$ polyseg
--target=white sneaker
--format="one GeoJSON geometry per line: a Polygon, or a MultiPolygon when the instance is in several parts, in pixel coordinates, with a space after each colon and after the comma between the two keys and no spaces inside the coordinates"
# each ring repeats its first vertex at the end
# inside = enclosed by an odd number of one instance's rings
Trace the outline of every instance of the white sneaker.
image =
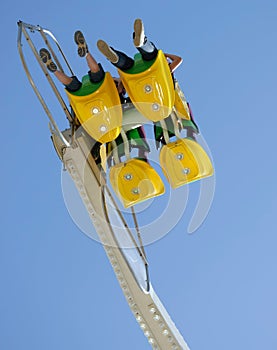
{"type": "Polygon", "coordinates": [[[144,27],[143,23],[141,19],[136,19],[134,23],[134,37],[133,41],[135,46],[137,47],[141,47],[144,43],[145,37],[144,31],[144,27]]]}

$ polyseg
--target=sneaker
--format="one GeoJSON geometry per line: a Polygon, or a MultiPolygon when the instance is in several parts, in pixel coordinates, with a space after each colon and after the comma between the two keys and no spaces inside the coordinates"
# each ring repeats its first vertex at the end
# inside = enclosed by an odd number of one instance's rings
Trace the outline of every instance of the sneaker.
{"type": "Polygon", "coordinates": [[[44,63],[45,63],[48,70],[52,72],[55,72],[57,70],[57,66],[56,65],[52,60],[50,53],[47,49],[43,48],[42,47],[39,52],[41,58],[43,62],[44,63]]]}
{"type": "Polygon", "coordinates": [[[97,46],[99,50],[110,62],[115,64],[116,63],[118,62],[119,58],[118,54],[104,41],[102,40],[98,40],[97,42],[97,46]]]}
{"type": "Polygon", "coordinates": [[[84,36],[81,31],[76,31],[74,35],[74,38],[75,42],[78,46],[78,54],[80,57],[84,57],[88,52],[88,47],[85,40],[84,36]]]}
{"type": "Polygon", "coordinates": [[[134,27],[133,40],[135,46],[137,47],[141,47],[144,43],[145,40],[144,27],[143,23],[141,19],[136,19],[134,23],[134,27]]]}

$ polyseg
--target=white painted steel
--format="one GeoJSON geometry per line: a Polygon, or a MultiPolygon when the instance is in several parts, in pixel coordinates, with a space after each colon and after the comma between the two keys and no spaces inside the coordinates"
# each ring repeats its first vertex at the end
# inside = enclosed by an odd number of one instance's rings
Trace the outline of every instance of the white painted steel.
{"type": "MultiPolygon", "coordinates": [[[[105,250],[120,285],[129,305],[129,306],[153,349],[168,350],[189,350],[189,348],[157,296],[151,284],[147,284],[147,271],[142,272],[142,266],[146,267],[144,258],[136,253],[137,258],[142,260],[135,266],[131,266],[125,250],[120,246],[123,242],[117,241],[116,234],[109,222],[109,218],[105,206],[105,198],[103,198],[103,185],[100,173],[94,162],[85,155],[89,154],[86,144],[81,136],[76,141],[78,145],[74,149],[70,147],[66,148],[63,157],[63,161],[77,188],[105,250]]],[[[128,235],[127,230],[122,222],[122,229],[126,230],[126,238],[128,235]]],[[[134,244],[133,253],[138,251],[134,244]]]]}

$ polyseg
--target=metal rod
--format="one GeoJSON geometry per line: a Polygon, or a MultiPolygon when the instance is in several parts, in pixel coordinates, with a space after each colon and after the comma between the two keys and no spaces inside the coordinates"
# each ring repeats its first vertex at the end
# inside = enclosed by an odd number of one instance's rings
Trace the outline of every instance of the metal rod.
{"type": "MultiPolygon", "coordinates": [[[[131,233],[130,236],[139,254],[143,260],[144,262],[146,272],[146,276],[147,290],[149,293],[150,285],[150,281],[149,277],[148,264],[146,260],[145,256],[141,250],[137,245],[137,243],[134,239],[133,235],[131,233]]],[[[105,216],[108,223],[111,229],[112,234],[115,241],[117,242],[117,240],[113,230],[112,225],[109,219],[108,209],[107,208],[107,204],[104,191],[103,190],[106,187],[102,187],[102,199],[103,207],[105,216]]],[[[123,222],[125,226],[126,223],[126,228],[128,232],[129,230],[129,228],[123,217],[123,222]]],[[[124,258],[126,262],[126,259],[124,255],[123,255],[124,258]]],[[[110,194],[112,198],[113,199],[112,195],[110,194]]],[[[122,250],[121,248],[118,249],[122,250]]]]}
{"type": "Polygon", "coordinates": [[[160,120],[160,123],[163,130],[164,139],[166,144],[168,144],[170,142],[168,130],[166,124],[164,120],[160,120]]]}
{"type": "Polygon", "coordinates": [[[125,156],[127,160],[130,160],[129,142],[129,141],[125,132],[122,128],[120,133],[123,140],[124,150],[125,156]]]}
{"type": "Polygon", "coordinates": [[[179,119],[177,115],[175,107],[173,107],[172,113],[170,115],[173,123],[174,129],[174,133],[177,138],[181,138],[181,137],[178,127],[178,121],[179,119]]]}
{"type": "MultiPolygon", "coordinates": [[[[25,28],[23,26],[23,22],[18,22],[19,27],[17,45],[20,57],[25,71],[28,79],[34,91],[45,111],[51,123],[64,144],[67,146],[71,146],[68,142],[64,137],[59,129],[59,128],[54,119],[48,107],[38,89],[35,84],[27,65],[26,62],[23,52],[22,47],[22,31],[29,44],[31,40],[26,32],[25,28]]],[[[34,52],[33,50],[35,50],[35,54],[36,56],[37,54],[34,46],[30,45],[32,50],[34,52]]],[[[26,25],[31,31],[34,26],[29,25],[26,25]]],[[[39,62],[41,63],[41,61],[39,58],[39,62]]]]}
{"type": "Polygon", "coordinates": [[[70,65],[69,64],[67,59],[59,44],[57,40],[52,33],[48,30],[42,29],[40,32],[43,38],[53,57],[60,71],[64,72],[63,68],[58,59],[48,40],[46,34],[52,38],[52,39],[55,43],[59,51],[62,56],[64,61],[70,72],[71,76],[75,75],[70,65]]]}
{"type": "Polygon", "coordinates": [[[112,201],[112,203],[114,206],[125,228],[126,228],[129,235],[131,239],[134,244],[140,255],[143,259],[145,264],[148,265],[144,249],[141,249],[141,248],[138,244],[134,238],[132,233],[129,227],[120,210],[116,202],[107,186],[105,186],[107,185],[103,186],[109,197],[112,201]]]}
{"type": "Polygon", "coordinates": [[[37,52],[37,51],[33,43],[27,33],[25,29],[23,29],[23,33],[24,33],[27,39],[28,36],[28,42],[36,58],[46,77],[49,83],[55,94],[63,109],[69,122],[73,122],[73,119],[69,110],[54,82],[49,73],[48,72],[48,71],[37,52]]]}
{"type": "Polygon", "coordinates": [[[114,140],[111,142],[112,146],[112,154],[114,159],[114,163],[117,164],[121,163],[120,162],[119,156],[118,153],[118,148],[116,143],[114,140]]]}
{"type": "Polygon", "coordinates": [[[146,255],[144,248],[144,247],[141,236],[138,223],[134,207],[132,205],[131,209],[134,222],[137,234],[138,240],[139,240],[140,248],[142,251],[145,257],[146,255]]]}

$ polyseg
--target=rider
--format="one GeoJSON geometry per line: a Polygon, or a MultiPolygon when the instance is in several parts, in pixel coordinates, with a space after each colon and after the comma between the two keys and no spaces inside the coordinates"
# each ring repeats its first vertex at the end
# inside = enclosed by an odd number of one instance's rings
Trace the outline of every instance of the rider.
{"type": "MultiPolygon", "coordinates": [[[[90,69],[88,73],[91,83],[99,83],[104,79],[105,73],[103,69],[101,64],[96,62],[96,61],[89,51],[88,47],[82,32],[78,30],[75,32],[74,37],[75,42],[78,46],[77,52],[80,57],[85,57],[89,68],[90,69]]],[[[69,77],[64,73],[58,70],[56,64],[54,63],[48,50],[42,47],[39,52],[42,60],[46,65],[49,71],[53,73],[62,84],[64,84],[66,89],[70,92],[76,92],[81,88],[82,84],[76,76],[69,77]]]]}
{"type": "MultiPolygon", "coordinates": [[[[156,58],[158,53],[158,49],[156,48],[155,44],[148,40],[145,35],[143,23],[141,19],[136,19],[134,23],[133,41],[134,45],[138,50],[141,54],[143,60],[148,61],[152,60],[156,58]]],[[[123,71],[127,71],[133,67],[134,63],[134,59],[126,55],[126,54],[111,47],[104,41],[100,39],[97,43],[98,48],[103,55],[116,67],[123,71]]],[[[164,53],[164,54],[167,59],[174,83],[175,83],[173,73],[176,69],[182,62],[182,58],[176,55],[164,53]]],[[[160,144],[165,144],[165,142],[163,134],[163,130],[159,122],[155,122],[154,125],[154,132],[157,145],[158,149],[160,144]]],[[[184,120],[182,120],[183,125],[187,130],[187,136],[189,137],[195,133],[198,133],[198,129],[196,125],[193,120],[192,113],[191,116],[192,128],[187,126],[184,120]]],[[[175,136],[173,122],[170,116],[164,120],[169,131],[169,137],[175,136]]]]}
{"type": "MultiPolygon", "coordinates": [[[[133,42],[135,46],[141,54],[143,60],[148,61],[155,59],[158,53],[158,50],[154,44],[147,39],[144,32],[144,27],[143,23],[141,19],[136,19],[134,23],[133,42]]],[[[98,48],[103,55],[116,67],[123,71],[129,70],[134,64],[134,59],[126,55],[126,54],[111,47],[104,41],[100,39],[97,43],[98,48]]],[[[172,73],[182,62],[182,58],[178,56],[164,53],[166,58],[170,60],[169,67],[172,73]]]]}
{"type": "MultiPolygon", "coordinates": [[[[89,68],[88,75],[91,83],[95,84],[100,83],[104,78],[106,76],[101,64],[97,62],[89,51],[88,46],[85,40],[84,36],[82,32],[78,30],[74,35],[74,40],[78,47],[77,52],[80,57],[85,57],[89,68]]],[[[78,79],[76,76],[68,76],[63,72],[58,70],[57,66],[52,59],[50,52],[45,48],[41,48],[39,52],[42,60],[46,65],[47,69],[54,74],[59,81],[64,85],[67,91],[72,92],[76,92],[82,87],[82,83],[78,79]]],[[[100,153],[101,142],[96,141],[91,151],[92,154],[97,164],[101,162],[100,153]]]]}

